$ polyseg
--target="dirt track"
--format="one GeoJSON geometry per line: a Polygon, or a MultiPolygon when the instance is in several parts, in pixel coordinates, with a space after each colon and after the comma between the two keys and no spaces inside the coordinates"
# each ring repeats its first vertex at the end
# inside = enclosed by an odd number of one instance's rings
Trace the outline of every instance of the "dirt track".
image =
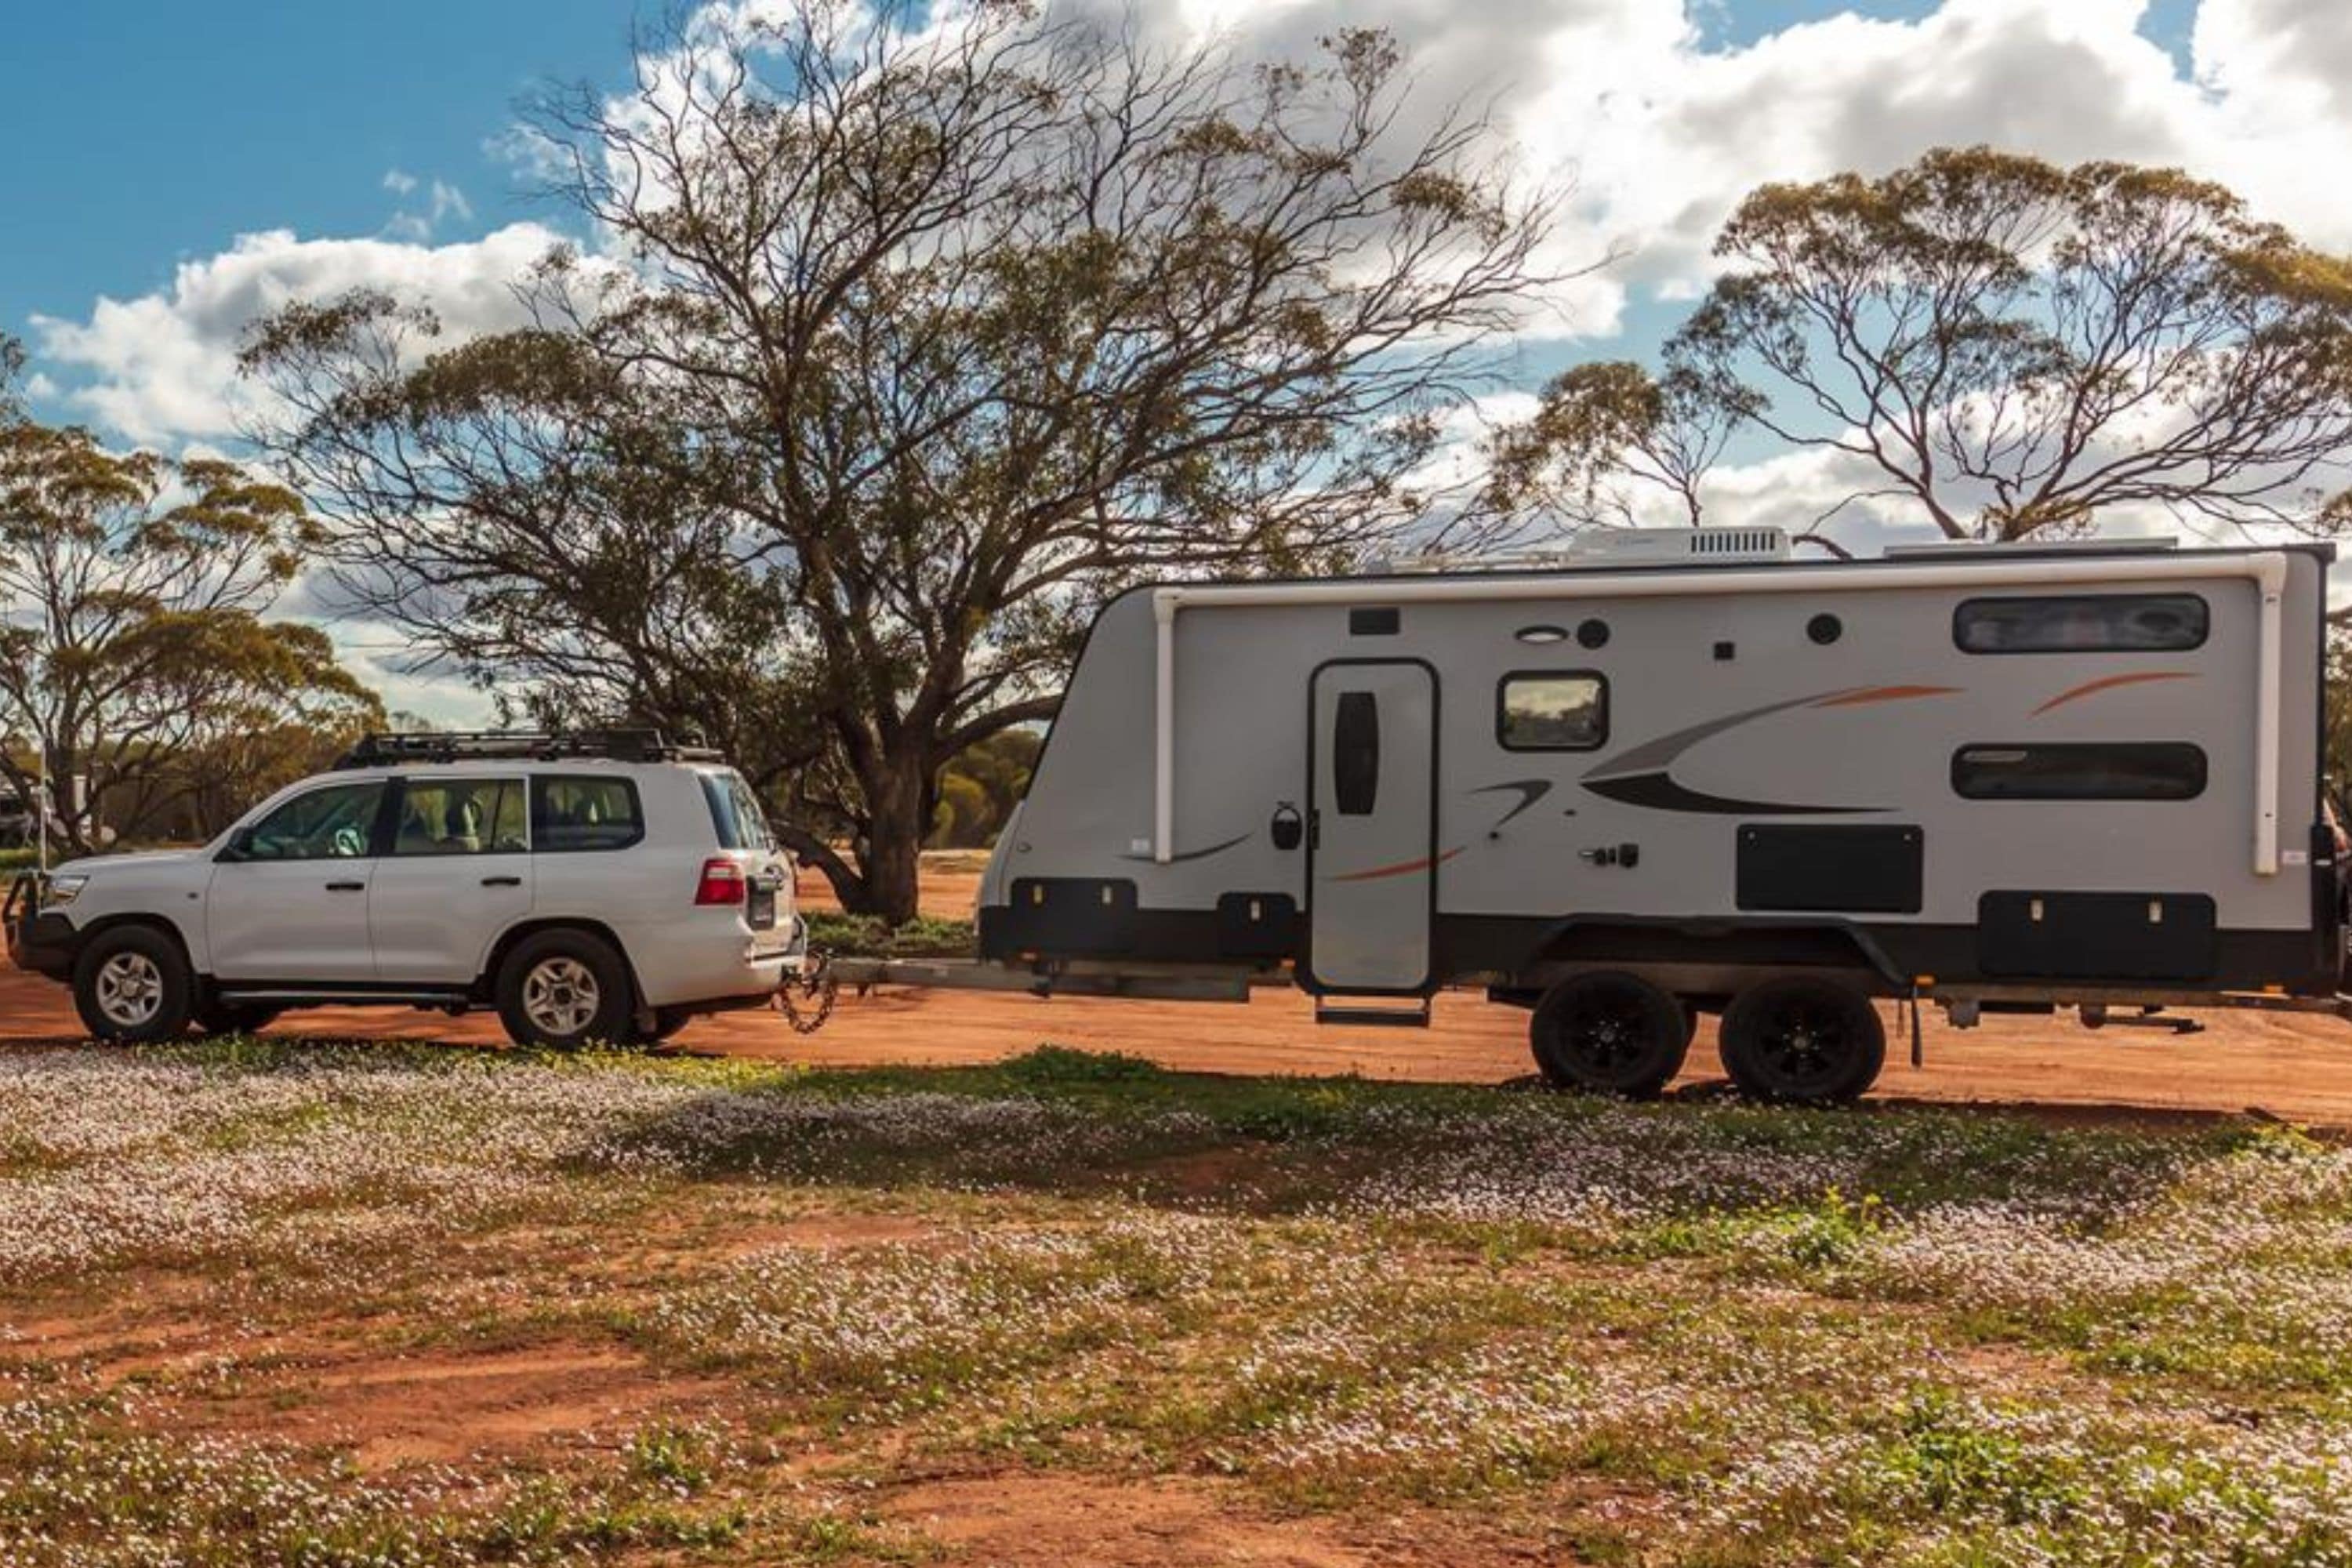
{"type": "MultiPolygon", "coordinates": [[[[1319,1028],[1300,994],[1265,991],[1246,1005],[1174,1004],[892,990],[863,997],[844,994],[833,1021],[817,1036],[795,1036],[772,1013],[733,1014],[698,1021],[677,1038],[678,1049],[824,1065],[958,1064],[994,1060],[1046,1042],[1144,1056],[1175,1068],[1237,1073],[1337,1074],[1433,1081],[1501,1082],[1527,1076],[1526,1015],[1464,993],[1441,996],[1429,1030],[1319,1028]]],[[[2352,1127],[2352,1025],[2295,1016],[2208,1014],[2206,1033],[2184,1037],[2141,1028],[2085,1032],[2069,1019],[2003,1018],[1968,1032],[1948,1029],[1932,1008],[1924,1013],[1926,1069],[1909,1067],[1906,1034],[1890,1015],[1890,1060],[1874,1099],[2158,1110],[2260,1111],[2295,1121],[2352,1127]]],[[[496,1019],[487,1013],[457,1019],[407,1010],[330,1009],[297,1014],[268,1033],[324,1038],[419,1038],[476,1045],[501,1041],[496,1019]]],[[[72,1041],[80,1034],[64,989],[0,965],[0,1044],[72,1041]]],[[[967,870],[930,874],[925,904],[939,915],[963,915],[971,907],[972,878],[967,870]]],[[[1721,1078],[1710,1026],[1704,1026],[1683,1080],[1686,1085],[1721,1078]]],[[[822,883],[804,890],[820,904],[822,883]]]]}

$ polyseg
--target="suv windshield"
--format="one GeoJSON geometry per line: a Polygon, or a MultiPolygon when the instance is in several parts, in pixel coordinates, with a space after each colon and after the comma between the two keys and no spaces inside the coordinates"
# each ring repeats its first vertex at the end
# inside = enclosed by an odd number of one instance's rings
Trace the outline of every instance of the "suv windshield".
{"type": "Polygon", "coordinates": [[[755,791],[732,769],[701,773],[700,780],[720,848],[772,851],[776,844],[755,791]]]}

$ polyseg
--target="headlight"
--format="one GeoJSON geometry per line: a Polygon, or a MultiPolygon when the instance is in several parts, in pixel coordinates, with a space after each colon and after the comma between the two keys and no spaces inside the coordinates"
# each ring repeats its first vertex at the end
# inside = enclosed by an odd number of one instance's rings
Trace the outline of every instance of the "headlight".
{"type": "Polygon", "coordinates": [[[58,907],[74,902],[89,880],[88,875],[68,875],[51,878],[44,889],[40,902],[45,907],[58,907]]]}

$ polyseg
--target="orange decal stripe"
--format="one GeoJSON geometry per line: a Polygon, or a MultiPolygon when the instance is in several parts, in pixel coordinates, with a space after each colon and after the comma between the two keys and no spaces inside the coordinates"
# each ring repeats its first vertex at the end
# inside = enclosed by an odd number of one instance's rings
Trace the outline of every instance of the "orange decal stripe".
{"type": "Polygon", "coordinates": [[[1916,685],[1895,685],[1859,689],[1825,698],[1810,705],[1815,708],[1832,708],[1956,693],[1963,689],[1942,686],[1916,685]]]}
{"type": "Polygon", "coordinates": [[[2193,671],[2147,671],[2108,676],[2087,682],[2060,693],[2032,710],[2032,716],[2039,716],[2064,704],[2106,689],[2144,683],[2194,679],[2193,671]]]}
{"type": "Polygon", "coordinates": [[[1425,869],[1430,869],[1453,858],[1464,851],[1458,847],[1433,857],[1426,857],[1405,862],[1329,877],[1328,880],[1335,882],[1360,882],[1403,875],[1425,869]]]}

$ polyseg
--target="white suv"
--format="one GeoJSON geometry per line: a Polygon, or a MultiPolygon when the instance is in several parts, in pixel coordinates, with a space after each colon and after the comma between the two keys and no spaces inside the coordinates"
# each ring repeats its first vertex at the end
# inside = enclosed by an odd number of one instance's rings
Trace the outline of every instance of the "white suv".
{"type": "Polygon", "coordinates": [[[75,860],[10,894],[7,945],[16,964],[71,984],[81,1019],[96,1037],[133,1042],[256,1028],[294,1005],[401,1004],[457,1013],[492,1005],[517,1042],[552,1046],[664,1038],[698,1013],[767,1003],[806,953],[789,868],[747,784],[713,753],[668,745],[648,731],[569,735],[467,734],[370,737],[333,771],[278,792],[205,848],[75,860]]]}

